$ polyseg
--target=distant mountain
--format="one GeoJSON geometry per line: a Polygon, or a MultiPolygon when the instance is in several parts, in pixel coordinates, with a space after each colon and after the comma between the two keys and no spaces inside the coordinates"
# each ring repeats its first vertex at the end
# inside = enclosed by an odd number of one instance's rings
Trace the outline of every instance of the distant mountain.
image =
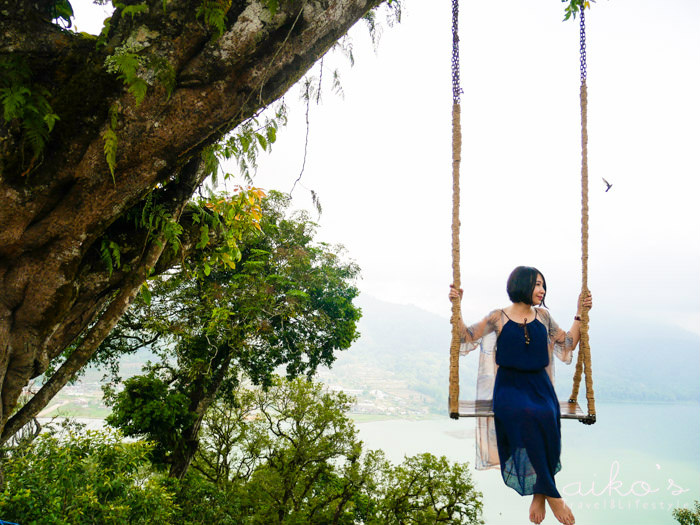
{"type": "MultiPolygon", "coordinates": [[[[449,365],[450,323],[448,319],[413,306],[388,303],[363,294],[357,302],[364,312],[359,324],[361,336],[350,349],[339,353],[333,367],[319,370],[318,378],[332,388],[341,389],[356,397],[355,413],[384,414],[403,416],[424,416],[430,413],[446,414],[449,365]]],[[[636,323],[628,319],[616,319],[596,310],[591,329],[592,365],[596,400],[603,402],[655,403],[660,402],[700,402],[700,337],[675,327],[649,323],[636,323]]],[[[99,387],[103,371],[89,369],[78,386],[67,388],[56,400],[56,404],[72,403],[76,395],[85,396],[91,412],[93,408],[100,414],[108,412],[100,403],[101,394],[99,387]]],[[[474,397],[478,359],[474,353],[460,359],[460,374],[461,398],[469,399],[474,397]]],[[[561,400],[570,396],[575,362],[568,366],[556,361],[556,390],[561,400]]],[[[141,365],[153,356],[144,349],[135,355],[125,357],[120,368],[124,378],[140,372],[141,365]]],[[[585,405],[584,384],[579,393],[579,403],[585,405]]]]}
{"type": "MultiPolygon", "coordinates": [[[[432,412],[445,413],[447,400],[450,332],[449,320],[414,306],[391,304],[363,294],[358,301],[364,313],[359,325],[361,336],[350,350],[340,353],[332,368],[321,372],[322,381],[350,389],[368,409],[381,400],[367,393],[378,390],[393,395],[396,400],[409,400],[402,404],[418,413],[432,412]]],[[[664,325],[636,324],[628,320],[608,318],[594,318],[591,329],[592,363],[595,397],[601,402],[700,402],[700,339],[697,335],[664,325]]],[[[477,360],[474,354],[460,359],[461,398],[471,398],[475,389],[477,360]]],[[[569,367],[557,361],[556,384],[558,394],[562,400],[570,396],[575,362],[569,367]]],[[[578,401],[585,404],[584,387],[582,383],[578,401]]]]}

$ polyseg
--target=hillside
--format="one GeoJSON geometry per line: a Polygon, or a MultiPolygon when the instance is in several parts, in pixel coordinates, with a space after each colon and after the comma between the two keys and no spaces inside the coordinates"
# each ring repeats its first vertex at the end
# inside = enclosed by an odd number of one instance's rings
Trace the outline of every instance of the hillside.
{"type": "MultiPolygon", "coordinates": [[[[390,304],[364,295],[359,300],[364,313],[360,325],[361,337],[349,351],[341,353],[331,370],[324,370],[320,375],[326,383],[350,388],[360,399],[360,411],[369,410],[373,402],[379,408],[386,407],[392,398],[396,405],[405,408],[404,414],[432,412],[444,414],[447,402],[450,326],[447,319],[411,306],[390,304]],[[383,398],[370,393],[377,390],[386,394],[383,398]]],[[[635,326],[626,320],[594,318],[595,323],[591,330],[594,384],[596,399],[602,402],[700,402],[700,337],[672,327],[643,325],[635,326]]],[[[470,398],[475,388],[477,359],[475,353],[461,359],[462,398],[470,398]]],[[[557,363],[557,391],[561,399],[570,395],[574,367],[557,363]]],[[[586,402],[582,391],[580,401],[586,402]]]]}
{"type": "MultiPolygon", "coordinates": [[[[364,313],[359,325],[361,337],[349,350],[340,353],[332,368],[319,370],[319,378],[332,388],[344,390],[357,398],[355,414],[388,415],[407,417],[423,417],[429,414],[445,414],[447,402],[450,327],[447,319],[412,306],[392,304],[364,295],[358,301],[364,313]]],[[[595,395],[598,402],[700,402],[700,338],[694,334],[665,326],[635,325],[620,319],[604,318],[595,317],[591,333],[595,395]]],[[[65,388],[41,415],[68,414],[102,418],[108,411],[101,402],[100,380],[103,372],[90,369],[78,385],[65,388]]],[[[475,388],[476,370],[476,353],[461,359],[462,398],[471,398],[475,388]]],[[[557,392],[563,400],[570,394],[573,367],[557,363],[557,392]]],[[[148,351],[126,358],[122,366],[122,376],[127,377],[138,372],[142,363],[150,357],[148,351]]],[[[582,391],[579,402],[586,402],[582,391]]]]}

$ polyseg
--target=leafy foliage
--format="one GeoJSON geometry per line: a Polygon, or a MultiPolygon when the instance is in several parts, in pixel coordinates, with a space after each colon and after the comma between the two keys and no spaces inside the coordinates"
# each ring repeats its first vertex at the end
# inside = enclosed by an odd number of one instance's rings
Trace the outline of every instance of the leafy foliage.
{"type": "Polygon", "coordinates": [[[152,191],[139,206],[131,210],[127,214],[127,220],[133,221],[135,228],[147,230],[149,240],[157,235],[162,233],[165,240],[166,244],[170,245],[172,250],[177,253],[180,248],[180,236],[183,230],[182,226],[175,220],[162,203],[158,202],[152,191]]]}
{"type": "Polygon", "coordinates": [[[151,58],[149,62],[149,67],[154,73],[156,78],[165,90],[166,96],[169,99],[176,86],[177,80],[176,71],[170,63],[165,58],[156,56],[151,58]]]}
{"type": "Polygon", "coordinates": [[[322,386],[302,379],[291,381],[277,380],[269,391],[257,390],[253,392],[252,401],[256,418],[248,424],[248,435],[246,457],[257,454],[257,464],[247,479],[246,494],[249,507],[260,509],[249,523],[264,524],[278,521],[281,515],[287,523],[332,523],[335,514],[347,514],[349,519],[354,512],[350,501],[353,494],[359,496],[365,486],[373,481],[373,473],[386,464],[381,454],[372,453],[362,458],[362,446],[353,423],[346,415],[352,400],[342,393],[324,392],[322,386]]]}
{"type": "MultiPolygon", "coordinates": [[[[193,220],[200,225],[200,240],[195,246],[195,254],[186,260],[183,257],[181,269],[189,276],[207,277],[214,267],[221,265],[233,269],[242,255],[238,245],[243,236],[253,231],[260,232],[261,208],[261,201],[265,196],[261,189],[237,187],[232,194],[220,194],[213,199],[202,198],[190,204],[190,210],[194,210],[193,220]]],[[[161,237],[176,255],[180,250],[183,227],[168,211],[166,206],[158,200],[158,193],[153,191],[140,203],[128,211],[124,219],[137,229],[146,231],[146,242],[161,237]]],[[[99,255],[110,275],[121,266],[122,253],[118,242],[105,236],[100,241],[99,255]]],[[[150,303],[151,293],[147,280],[141,288],[142,297],[146,304],[150,303]]],[[[117,355],[109,353],[113,358],[117,355]]]]}
{"type": "MultiPolygon", "coordinates": [[[[475,490],[466,464],[451,464],[444,457],[422,454],[407,458],[398,467],[389,463],[381,451],[364,451],[353,422],[346,415],[352,400],[342,393],[326,391],[322,386],[300,378],[292,381],[276,379],[270,389],[238,390],[234,402],[222,401],[212,408],[204,422],[200,448],[194,463],[195,471],[230,497],[231,505],[217,506],[218,517],[226,523],[235,516],[247,516],[241,523],[343,523],[347,524],[426,523],[479,523],[482,510],[481,494],[475,490]]],[[[192,474],[185,480],[185,486],[205,487],[202,479],[192,474]]],[[[188,521],[200,510],[197,505],[183,510],[183,520],[188,521]]]]}
{"type": "MultiPolygon", "coordinates": [[[[146,57],[142,52],[147,47],[138,42],[127,42],[126,44],[116,47],[113,53],[106,57],[104,64],[107,71],[118,75],[119,79],[127,86],[128,90],[135,98],[137,105],[143,101],[148,91],[149,83],[153,85],[153,79],[157,79],[165,90],[167,97],[170,96],[176,84],[176,73],[173,67],[165,58],[157,56],[146,57]]],[[[122,10],[122,16],[130,15],[133,17],[148,11],[148,6],[144,4],[129,5],[117,4],[118,8],[122,10]]],[[[98,46],[104,45],[109,28],[109,23],[105,21],[105,26],[98,40],[98,46]]]]}
{"type": "Polygon", "coordinates": [[[48,100],[51,96],[48,90],[32,83],[32,74],[28,66],[20,55],[0,57],[0,101],[3,107],[3,117],[5,122],[9,123],[16,119],[21,123],[23,138],[31,147],[33,152],[33,159],[38,158],[42,152],[50,134],[59,118],[52,108],[48,100]]]}
{"type": "MultiPolygon", "coordinates": [[[[338,248],[313,243],[314,226],[303,213],[285,218],[289,198],[274,193],[262,202],[262,214],[255,230],[251,230],[240,237],[239,264],[216,264],[219,248],[206,249],[210,230],[205,222],[201,222],[200,257],[196,264],[202,271],[194,280],[187,271],[152,281],[150,301],[140,300],[130,312],[129,325],[121,325],[98,353],[113,357],[112,347],[124,349],[117,337],[131,334],[158,342],[153,348],[161,360],[149,366],[147,376],[139,382],[132,381],[124,391],[109,397],[115,408],[110,421],[131,436],[145,436],[157,442],[163,462],[174,464],[195,451],[187,443],[196,438],[196,418],[203,418],[203,410],[218,398],[233,395],[243,372],[258,384],[270,385],[276,367],[285,366],[289,377],[313,374],[319,365],[333,363],[335,350],[348,348],[357,335],[355,326],[361,312],[352,303],[358,292],[352,283],[358,272],[357,266],[343,261],[338,248]],[[165,421],[154,419],[150,407],[159,403],[179,413],[165,421]]],[[[217,217],[229,213],[235,221],[237,211],[218,207],[218,200],[211,203],[217,217]]],[[[255,195],[248,195],[247,202],[255,202],[255,195]]]]}
{"type": "Polygon", "coordinates": [[[438,458],[427,453],[408,458],[400,465],[388,471],[384,482],[384,493],[379,512],[383,524],[402,524],[409,520],[420,523],[454,522],[459,523],[477,523],[482,510],[481,503],[477,498],[465,499],[464,494],[475,494],[475,487],[470,477],[466,464],[450,464],[445,457],[438,458]]]}
{"type": "MultiPolygon", "coordinates": [[[[329,392],[320,384],[300,378],[291,381],[275,377],[269,389],[238,388],[230,398],[219,400],[207,415],[203,425],[202,444],[193,467],[184,479],[165,479],[149,461],[154,449],[146,442],[123,442],[118,434],[72,430],[41,435],[32,444],[15,449],[5,463],[6,486],[0,496],[0,514],[21,524],[151,523],[228,524],[371,524],[418,523],[481,524],[481,494],[475,490],[466,465],[424,454],[406,458],[400,465],[391,465],[380,451],[365,451],[354,424],[347,414],[352,399],[340,392],[329,392]]],[[[155,421],[162,421],[177,408],[145,400],[155,421]]],[[[164,386],[149,378],[142,390],[160,390],[164,386]]]]}
{"type": "Polygon", "coordinates": [[[114,268],[120,268],[121,264],[121,260],[120,259],[121,255],[118,244],[107,239],[102,239],[101,243],[100,254],[102,260],[109,272],[110,277],[112,275],[114,268]]]}
{"type": "Polygon", "coordinates": [[[102,134],[104,145],[103,149],[105,156],[105,158],[111,173],[113,183],[116,184],[114,171],[116,166],[116,158],[118,142],[118,138],[115,131],[118,125],[118,117],[120,109],[119,105],[115,103],[111,105],[108,111],[109,125],[102,134]]]}
{"type": "MultiPolygon", "coordinates": [[[[266,115],[263,120],[258,116],[251,117],[238,126],[233,133],[212,147],[208,149],[205,158],[207,162],[207,168],[215,184],[218,177],[218,157],[228,160],[235,159],[239,170],[239,175],[250,183],[257,168],[257,159],[260,152],[271,151],[272,145],[276,142],[278,129],[287,124],[287,106],[281,101],[272,111],[273,116],[266,115]]],[[[224,179],[228,179],[232,174],[225,173],[224,179]]]]}
{"type": "Polygon", "coordinates": [[[118,138],[115,132],[112,128],[108,128],[103,132],[102,136],[104,143],[104,147],[103,149],[108,166],[109,167],[113,182],[116,184],[114,171],[116,164],[116,159],[118,138]]]}
{"type": "Polygon", "coordinates": [[[140,435],[147,434],[149,439],[154,443],[152,458],[156,463],[164,463],[169,452],[175,448],[177,437],[186,425],[191,424],[193,417],[187,410],[188,400],[185,394],[170,390],[167,383],[152,373],[147,375],[136,376],[126,380],[124,384],[124,390],[118,394],[118,401],[115,405],[112,414],[105,420],[112,425],[118,425],[125,435],[140,435]]]}
{"type": "Polygon", "coordinates": [[[74,14],[72,6],[68,0],[54,0],[50,8],[50,18],[61,25],[65,28],[70,28],[72,25],[72,18],[74,14]]]}
{"type": "Polygon", "coordinates": [[[114,524],[126,523],[141,524],[169,523],[176,510],[172,495],[162,483],[162,478],[150,471],[149,455],[152,447],[144,442],[123,442],[118,434],[70,431],[66,434],[52,433],[42,434],[30,445],[15,450],[3,463],[5,482],[4,489],[0,494],[0,512],[4,519],[16,521],[26,525],[37,524],[47,525],[114,524]]]}
{"type": "Polygon", "coordinates": [[[245,188],[239,186],[234,189],[233,194],[224,192],[207,199],[200,199],[194,203],[200,211],[193,218],[196,223],[200,224],[200,239],[195,248],[202,251],[202,256],[194,258],[186,265],[185,269],[200,278],[208,277],[213,267],[219,265],[234,269],[241,258],[241,251],[238,245],[246,235],[255,234],[261,231],[260,223],[262,216],[261,202],[265,196],[264,192],[258,188],[251,187],[245,188]],[[215,247],[211,240],[216,235],[220,237],[215,247]]]}
{"type": "Polygon", "coordinates": [[[121,11],[121,16],[131,16],[132,20],[136,16],[144,13],[148,11],[148,6],[146,3],[138,4],[127,5],[118,2],[114,5],[116,9],[121,11]]]}
{"type": "Polygon", "coordinates": [[[590,3],[596,0],[560,0],[564,3],[568,2],[568,5],[565,6],[565,14],[564,21],[568,20],[573,17],[575,19],[578,12],[586,9],[590,9],[590,3]]]}
{"type": "Polygon", "coordinates": [[[279,8],[280,0],[263,0],[264,3],[267,8],[270,12],[273,17],[277,12],[279,8]]]}
{"type": "Polygon", "coordinates": [[[145,48],[142,44],[134,43],[124,45],[116,47],[114,53],[108,56],[105,60],[105,67],[108,72],[117,74],[119,79],[122,80],[127,87],[129,92],[133,95],[137,103],[140,104],[146,96],[148,85],[146,81],[140,73],[140,69],[148,67],[146,58],[137,54],[145,48]]]}
{"type": "Polygon", "coordinates": [[[226,15],[231,4],[230,0],[203,0],[196,11],[196,19],[202,18],[206,26],[214,30],[214,39],[221,37],[225,29],[226,19],[226,15]]]}
{"type": "Polygon", "coordinates": [[[700,501],[695,500],[693,509],[683,509],[677,508],[673,510],[673,516],[680,525],[700,525],[700,501]]]}

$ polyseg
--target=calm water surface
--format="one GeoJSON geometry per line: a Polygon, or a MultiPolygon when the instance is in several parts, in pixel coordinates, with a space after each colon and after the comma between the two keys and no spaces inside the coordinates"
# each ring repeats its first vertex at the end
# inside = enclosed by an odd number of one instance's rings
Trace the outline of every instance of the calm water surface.
{"type": "MultiPolygon", "coordinates": [[[[700,500],[700,405],[655,405],[597,404],[598,423],[588,427],[576,421],[562,421],[562,470],[556,477],[557,486],[575,513],[577,525],[614,525],[619,524],[642,525],[677,525],[670,512],[673,507],[692,507],[693,500],[700,500]]],[[[447,456],[450,460],[475,463],[474,421],[469,419],[454,421],[446,418],[429,421],[378,421],[358,424],[360,436],[369,448],[381,448],[393,462],[400,462],[404,456],[425,452],[447,456]]],[[[478,489],[483,493],[484,519],[487,525],[510,525],[528,523],[528,511],[531,497],[523,498],[502,483],[499,470],[475,471],[474,478],[478,489]]],[[[544,524],[558,523],[549,509],[544,524]]]]}

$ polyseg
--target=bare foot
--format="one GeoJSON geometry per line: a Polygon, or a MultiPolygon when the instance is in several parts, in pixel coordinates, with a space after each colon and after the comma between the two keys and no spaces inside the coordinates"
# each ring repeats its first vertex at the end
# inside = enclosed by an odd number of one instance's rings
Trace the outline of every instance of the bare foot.
{"type": "Polygon", "coordinates": [[[574,525],[575,521],[573,514],[570,508],[565,503],[562,498],[555,498],[546,496],[546,500],[553,512],[558,521],[565,525],[574,525]]]}
{"type": "Polygon", "coordinates": [[[530,508],[530,521],[538,525],[544,520],[546,510],[545,507],[545,498],[544,494],[534,494],[532,502],[530,508]]]}

